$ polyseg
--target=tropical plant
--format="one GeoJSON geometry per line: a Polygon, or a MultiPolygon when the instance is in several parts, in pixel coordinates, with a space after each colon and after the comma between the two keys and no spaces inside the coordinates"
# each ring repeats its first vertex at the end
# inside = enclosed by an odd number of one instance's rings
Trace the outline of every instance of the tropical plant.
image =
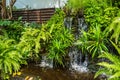
{"type": "Polygon", "coordinates": [[[78,39],[77,43],[74,44],[78,45],[82,50],[82,51],[86,51],[92,54],[92,58],[94,58],[99,55],[104,51],[108,51],[108,49],[106,45],[108,42],[107,38],[106,33],[105,31],[101,31],[101,30],[100,26],[96,25],[96,27],[95,27],[90,31],[87,32],[83,31],[82,32],[82,36],[81,34],[79,41],[78,39]]]}
{"type": "Polygon", "coordinates": [[[0,26],[2,27],[5,26],[3,27],[10,25],[11,23],[11,21],[7,20],[0,20],[0,26]]]}
{"type": "MultiPolygon", "coordinates": [[[[47,23],[47,25],[46,23],[47,28],[51,29],[51,26],[54,25],[61,25],[60,27],[63,27],[62,25],[65,25],[64,24],[65,13],[60,9],[56,9],[55,12],[55,13],[50,19],[47,23]]],[[[59,27],[55,27],[55,28],[59,28],[59,27]]]]}
{"type": "Polygon", "coordinates": [[[21,34],[24,30],[24,27],[21,21],[20,23],[20,20],[16,21],[4,20],[0,20],[0,26],[5,33],[6,31],[10,39],[15,39],[18,43],[21,36],[21,34]]]}
{"type": "Polygon", "coordinates": [[[40,27],[42,28],[37,29],[28,27],[27,29],[26,27],[24,32],[22,32],[22,36],[21,36],[19,44],[17,45],[19,49],[20,48],[24,56],[26,56],[26,58],[30,57],[28,58],[32,57],[30,58],[35,58],[39,57],[38,54],[40,51],[40,50],[48,39],[50,35],[49,32],[46,31],[45,26],[40,27]]]}
{"type": "MultiPolygon", "coordinates": [[[[69,9],[71,9],[74,14],[75,14],[81,10],[82,9],[84,9],[85,10],[85,14],[86,13],[86,9],[89,9],[95,7],[93,8],[100,6],[98,7],[102,7],[102,9],[105,8],[109,7],[107,6],[112,6],[113,1],[111,0],[68,0],[66,7],[69,9]]],[[[99,9],[98,13],[100,11],[99,9]]],[[[92,10],[91,12],[93,12],[92,10]]]]}
{"type": "Polygon", "coordinates": [[[108,75],[108,80],[119,80],[120,78],[120,58],[119,60],[120,56],[119,58],[120,53],[120,49],[116,44],[111,41],[111,42],[115,48],[118,52],[118,54],[117,55],[106,52],[104,52],[101,56],[100,54],[99,58],[105,58],[109,60],[109,62],[101,62],[97,64],[104,67],[102,69],[98,69],[100,70],[96,72],[95,77],[95,78],[100,75],[104,73],[107,77],[108,75]]]}
{"type": "Polygon", "coordinates": [[[120,52],[120,42],[119,44],[120,41],[119,39],[120,37],[119,29],[120,31],[119,26],[119,17],[115,18],[114,21],[110,24],[111,25],[107,27],[105,31],[107,32],[108,38],[109,36],[111,40],[110,41],[114,48],[115,48],[114,52],[111,53],[105,52],[101,55],[100,54],[99,58],[105,58],[109,60],[109,62],[101,62],[97,64],[104,67],[98,71],[95,75],[95,77],[96,77],[104,73],[106,74],[107,77],[108,75],[108,80],[119,80],[120,78],[120,62],[119,58],[120,52]],[[114,37],[115,40],[113,40],[114,37]],[[115,51],[116,49],[117,51],[118,52],[115,51]],[[112,54],[113,53],[115,54],[112,54]]]}
{"type": "Polygon", "coordinates": [[[96,0],[94,1],[96,2],[92,2],[95,0],[93,0],[88,2],[89,4],[86,5],[84,9],[84,15],[86,23],[90,26],[90,28],[95,26],[96,24],[96,23],[100,25],[102,25],[100,26],[104,28],[104,29],[109,26],[109,25],[113,20],[114,17],[120,16],[120,9],[118,7],[111,5],[114,3],[110,0],[96,0]]]}
{"type": "Polygon", "coordinates": [[[68,50],[68,46],[69,48],[72,44],[73,39],[74,39],[72,34],[70,33],[68,29],[62,28],[60,30],[56,30],[56,32],[52,37],[52,38],[50,46],[48,46],[49,50],[49,52],[48,56],[50,59],[54,59],[56,63],[59,63],[63,65],[63,60],[66,55],[68,52],[67,48],[68,50]]]}
{"type": "Polygon", "coordinates": [[[15,40],[7,38],[7,37],[0,35],[0,65],[1,77],[4,79],[9,79],[9,77],[13,72],[17,72],[20,68],[22,63],[23,64],[27,64],[25,60],[23,58],[21,54],[21,51],[16,48],[16,44],[15,40]]]}
{"type": "Polygon", "coordinates": [[[116,6],[120,8],[120,1],[118,0],[112,0],[114,6],[116,6]]]}
{"type": "Polygon", "coordinates": [[[120,32],[120,17],[116,17],[110,25],[110,26],[106,28],[106,30],[108,33],[108,35],[111,35],[111,39],[115,39],[115,43],[117,44],[119,40],[120,32]]]}
{"type": "Polygon", "coordinates": [[[82,8],[83,8],[83,0],[68,0],[68,2],[66,6],[68,9],[72,9],[73,11],[77,11],[82,8]]]}
{"type": "Polygon", "coordinates": [[[73,39],[74,39],[73,36],[68,29],[65,28],[64,23],[64,19],[65,15],[63,11],[59,9],[57,9],[55,15],[54,14],[50,20],[46,25],[49,32],[50,32],[51,36],[49,40],[48,45],[45,46],[47,46],[48,54],[48,58],[52,59],[56,62],[55,63],[63,64],[63,59],[67,54],[67,48],[71,46],[73,39]]]}

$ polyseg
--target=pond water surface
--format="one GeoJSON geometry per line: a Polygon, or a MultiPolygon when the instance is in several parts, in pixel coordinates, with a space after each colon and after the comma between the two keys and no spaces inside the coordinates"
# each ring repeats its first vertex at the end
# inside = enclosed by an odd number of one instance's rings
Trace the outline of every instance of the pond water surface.
{"type": "Polygon", "coordinates": [[[72,71],[65,69],[54,69],[46,68],[42,68],[38,66],[33,65],[35,64],[31,64],[27,66],[26,66],[19,71],[21,72],[14,74],[14,76],[10,79],[13,80],[99,80],[101,79],[96,79],[92,78],[94,77],[94,73],[87,72],[85,73],[80,73],[73,71],[72,71]]]}

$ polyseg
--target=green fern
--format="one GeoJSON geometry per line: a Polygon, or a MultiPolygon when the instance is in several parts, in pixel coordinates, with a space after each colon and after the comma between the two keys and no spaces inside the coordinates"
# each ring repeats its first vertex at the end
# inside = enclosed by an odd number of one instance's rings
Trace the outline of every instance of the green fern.
{"type": "MultiPolygon", "coordinates": [[[[111,80],[119,80],[120,78],[120,61],[119,56],[114,55],[106,52],[105,51],[103,55],[102,53],[99,57],[100,58],[105,58],[111,61],[112,62],[101,62],[97,64],[104,67],[103,69],[105,69],[101,71],[100,69],[95,75],[95,78],[101,74],[104,73],[109,76],[108,79],[111,80]]],[[[116,44],[111,41],[111,42],[118,52],[119,53],[120,53],[120,49],[119,46],[118,48],[116,44]]]]}
{"type": "Polygon", "coordinates": [[[10,39],[3,39],[3,37],[1,37],[0,40],[0,63],[1,77],[4,79],[9,78],[9,74],[10,76],[13,72],[17,72],[20,68],[22,63],[23,64],[26,64],[26,62],[23,58],[21,54],[21,51],[16,48],[16,45],[14,40],[10,39]]]}
{"type": "Polygon", "coordinates": [[[118,47],[119,45],[118,43],[118,46],[110,40],[110,41],[115,48],[119,54],[120,56],[120,48],[118,47]]]}
{"type": "Polygon", "coordinates": [[[108,33],[111,33],[112,32],[111,39],[115,39],[115,43],[118,43],[118,39],[120,35],[120,17],[116,17],[108,28],[106,28],[106,31],[108,31],[108,33]],[[113,32],[112,31],[113,31],[113,32]]]}

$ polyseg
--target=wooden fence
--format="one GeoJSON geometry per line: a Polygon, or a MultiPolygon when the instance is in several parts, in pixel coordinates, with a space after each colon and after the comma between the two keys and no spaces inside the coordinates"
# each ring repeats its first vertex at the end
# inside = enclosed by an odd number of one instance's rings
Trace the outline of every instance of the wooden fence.
{"type": "Polygon", "coordinates": [[[55,12],[55,8],[44,8],[46,9],[41,9],[27,10],[13,11],[13,18],[14,20],[18,20],[19,17],[22,17],[22,21],[32,22],[43,23],[44,23],[49,20],[54,13],[55,12]]]}

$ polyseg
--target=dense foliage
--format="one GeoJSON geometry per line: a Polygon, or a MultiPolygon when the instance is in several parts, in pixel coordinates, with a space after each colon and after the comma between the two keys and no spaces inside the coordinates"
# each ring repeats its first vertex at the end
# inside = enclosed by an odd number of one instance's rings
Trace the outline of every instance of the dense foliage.
{"type": "Polygon", "coordinates": [[[63,66],[64,66],[63,61],[62,61],[67,54],[67,49],[70,45],[71,46],[73,39],[74,39],[73,36],[67,28],[65,28],[63,20],[64,18],[64,13],[62,10],[58,9],[57,9],[55,14],[46,24],[38,25],[30,23],[24,23],[18,20],[19,21],[15,21],[1,20],[0,23],[1,28],[0,35],[0,43],[1,41],[0,48],[0,63],[1,61],[0,67],[1,73],[2,78],[6,79],[9,78],[9,75],[12,75],[13,72],[17,72],[20,68],[22,63],[23,64],[27,64],[27,61],[30,60],[35,60],[40,59],[41,55],[42,54],[46,54],[49,59],[53,59],[55,63],[55,64],[59,64],[63,66]]]}
{"type": "Polygon", "coordinates": [[[91,53],[91,54],[94,59],[100,57],[98,58],[102,59],[104,58],[108,60],[98,63],[99,66],[103,66],[102,67],[96,74],[95,77],[97,77],[101,74],[105,74],[109,80],[119,80],[120,78],[120,74],[119,76],[120,70],[120,62],[119,58],[120,48],[119,50],[120,44],[120,25],[119,27],[120,19],[119,21],[120,13],[120,1],[118,0],[83,0],[85,1],[81,0],[76,1],[74,0],[69,0],[68,3],[69,4],[71,9],[74,9],[74,11],[80,11],[80,8],[83,8],[84,16],[86,22],[89,27],[89,30],[87,31],[82,31],[82,34],[76,44],[79,45],[79,46],[84,53],[86,52],[91,53]],[[78,5],[83,4],[80,6],[78,5]],[[73,5],[72,3],[73,1],[73,5]]]}
{"type": "Polygon", "coordinates": [[[65,15],[64,12],[58,9],[56,12],[56,13],[50,20],[46,25],[49,30],[50,34],[51,32],[51,37],[49,43],[49,44],[50,45],[46,46],[48,50],[48,54],[49,52],[48,56],[50,59],[54,59],[55,63],[59,63],[63,65],[63,59],[66,55],[68,50],[66,49],[71,46],[74,39],[73,34],[71,34],[69,30],[66,28],[65,29],[64,23],[64,19],[65,15]]]}
{"type": "Polygon", "coordinates": [[[120,9],[118,7],[114,6],[112,6],[112,2],[109,2],[106,0],[97,1],[93,0],[93,1],[88,3],[85,8],[84,13],[85,19],[87,23],[90,27],[90,28],[95,26],[97,22],[98,25],[102,25],[100,26],[104,28],[108,27],[111,22],[112,22],[113,18],[118,17],[116,16],[120,16],[120,9]]]}
{"type": "Polygon", "coordinates": [[[103,54],[98,57],[101,58],[105,58],[109,60],[109,61],[106,62],[106,61],[98,63],[98,65],[105,67],[99,70],[98,71],[95,76],[95,77],[99,76],[99,75],[104,73],[108,78],[108,80],[119,80],[120,74],[119,75],[120,71],[120,59],[119,61],[120,56],[119,58],[120,52],[120,39],[119,30],[118,32],[120,25],[119,26],[120,21],[119,18],[116,18],[113,22],[113,24],[112,22],[110,26],[108,26],[110,27],[105,30],[108,31],[108,34],[112,34],[110,37],[111,40],[110,41],[114,47],[116,51],[109,53],[111,52],[103,52],[103,54]]]}
{"type": "MultiPolygon", "coordinates": [[[[28,59],[29,60],[35,60],[40,59],[41,55],[41,54],[45,54],[48,58],[53,60],[55,65],[59,64],[63,66],[64,66],[64,59],[68,54],[69,47],[73,46],[74,37],[70,30],[65,27],[64,24],[65,13],[60,9],[57,9],[55,13],[52,17],[46,24],[38,25],[39,24],[25,23],[21,22],[20,20],[16,21],[0,20],[0,67],[1,77],[4,79],[8,79],[10,74],[11,76],[13,72],[17,72],[21,67],[21,64],[27,64],[28,59]]],[[[120,70],[119,68],[120,64],[119,56],[120,54],[120,6],[120,1],[118,0],[68,0],[68,2],[67,6],[68,10],[72,10],[70,14],[75,15],[79,15],[79,11],[83,10],[84,14],[83,18],[84,17],[86,22],[89,27],[89,29],[85,31],[84,30],[80,32],[79,38],[76,43],[83,53],[88,53],[92,59],[101,58],[106,58],[108,62],[102,62],[98,63],[99,66],[103,66],[103,68],[98,71],[95,76],[96,77],[104,73],[107,75],[108,79],[113,80],[119,80],[120,74],[119,76],[120,70]],[[110,48],[115,48],[112,52],[110,48]]]]}
{"type": "Polygon", "coordinates": [[[21,53],[21,50],[19,49],[17,49],[17,43],[14,39],[10,39],[8,34],[6,33],[2,34],[4,35],[0,35],[0,63],[1,77],[3,77],[5,80],[6,78],[9,79],[9,75],[12,75],[13,72],[17,72],[21,67],[21,64],[27,64],[25,59],[24,58],[21,53]]]}
{"type": "Polygon", "coordinates": [[[95,58],[99,55],[104,51],[108,51],[107,45],[105,44],[109,43],[106,33],[106,31],[102,31],[100,27],[101,26],[96,25],[96,27],[94,28],[89,32],[82,31],[83,34],[81,35],[79,40],[78,40],[76,44],[79,45],[82,50],[82,52],[86,52],[85,51],[89,52],[92,56],[92,58],[95,58]]]}
{"type": "Polygon", "coordinates": [[[17,41],[18,43],[19,41],[19,40],[21,36],[21,32],[25,31],[22,29],[24,28],[22,22],[19,21],[21,20],[16,21],[2,20],[0,20],[0,25],[3,33],[4,31],[4,34],[7,34],[10,39],[13,39],[17,41]]]}

